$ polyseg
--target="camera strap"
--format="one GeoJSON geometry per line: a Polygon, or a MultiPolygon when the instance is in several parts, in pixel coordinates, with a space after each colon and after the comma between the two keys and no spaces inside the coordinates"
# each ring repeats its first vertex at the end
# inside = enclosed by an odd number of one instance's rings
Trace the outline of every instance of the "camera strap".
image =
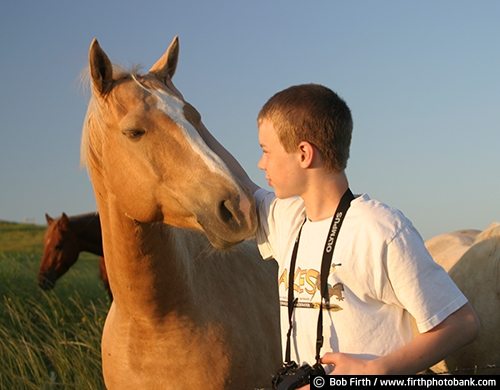
{"type": "MultiPolygon", "coordinates": [[[[334,249],[340,229],[348,209],[354,196],[348,187],[341,199],[333,217],[325,245],[321,264],[320,285],[321,300],[319,310],[317,330],[316,351],[316,363],[319,364],[320,357],[320,353],[323,343],[323,300],[324,302],[324,307],[328,309],[330,305],[330,300],[327,282],[332,261],[334,249]]],[[[299,230],[292,253],[289,272],[288,303],[289,329],[287,333],[287,340],[285,354],[285,363],[291,363],[290,339],[293,327],[292,321],[293,311],[298,302],[298,298],[294,298],[294,285],[296,261],[302,228],[308,217],[306,217],[299,230]]]]}

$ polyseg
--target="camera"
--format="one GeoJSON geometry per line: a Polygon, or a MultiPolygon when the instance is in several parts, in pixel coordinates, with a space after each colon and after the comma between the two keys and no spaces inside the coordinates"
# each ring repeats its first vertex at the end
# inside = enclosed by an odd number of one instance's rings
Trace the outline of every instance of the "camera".
{"type": "Polygon", "coordinates": [[[292,390],[306,385],[310,383],[310,375],[325,375],[324,367],[317,363],[312,367],[307,363],[299,367],[296,362],[292,361],[293,362],[284,363],[284,365],[275,375],[272,380],[273,389],[278,390],[292,390]]]}

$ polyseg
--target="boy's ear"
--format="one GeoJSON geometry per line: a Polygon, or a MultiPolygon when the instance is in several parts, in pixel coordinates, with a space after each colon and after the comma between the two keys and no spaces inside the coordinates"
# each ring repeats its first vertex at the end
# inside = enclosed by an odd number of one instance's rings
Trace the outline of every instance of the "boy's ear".
{"type": "Polygon", "coordinates": [[[300,156],[300,162],[302,167],[304,168],[308,168],[312,167],[314,163],[318,156],[318,152],[316,148],[310,143],[306,141],[301,141],[303,142],[299,143],[298,148],[300,156]]]}

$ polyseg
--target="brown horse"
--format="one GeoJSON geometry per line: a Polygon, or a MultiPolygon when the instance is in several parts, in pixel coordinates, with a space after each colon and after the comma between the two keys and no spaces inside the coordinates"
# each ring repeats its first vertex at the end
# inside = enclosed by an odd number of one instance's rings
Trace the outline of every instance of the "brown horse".
{"type": "Polygon", "coordinates": [[[46,213],[46,218],[48,226],[44,239],[44,251],[38,274],[38,283],[41,288],[45,290],[50,290],[54,288],[57,280],[64,275],[77,260],[81,251],[85,251],[100,256],[100,260],[99,264],[101,276],[104,286],[112,300],[112,295],[109,286],[103,255],[101,229],[98,213],[90,213],[72,216],[68,217],[64,212],[60,218],[53,219],[46,213]]]}
{"type": "Polygon", "coordinates": [[[102,363],[106,388],[112,389],[243,390],[269,386],[272,375],[281,365],[276,263],[263,261],[253,241],[244,241],[254,234],[257,223],[253,196],[232,174],[219,157],[204,143],[197,129],[201,122],[201,116],[194,107],[175,96],[165,83],[176,71],[179,47],[177,36],[161,59],[144,75],[125,71],[113,65],[96,40],[90,46],[89,56],[92,93],[82,133],[82,162],[89,170],[100,215],[107,270],[114,299],[105,323],[102,340],[102,363]]]}

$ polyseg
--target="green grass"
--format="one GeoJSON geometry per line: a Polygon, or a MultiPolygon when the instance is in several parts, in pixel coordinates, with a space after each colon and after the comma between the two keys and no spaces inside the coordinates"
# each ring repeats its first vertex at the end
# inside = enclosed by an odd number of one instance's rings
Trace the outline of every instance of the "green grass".
{"type": "Polygon", "coordinates": [[[23,224],[0,221],[0,252],[32,253],[43,253],[43,240],[46,229],[45,226],[30,224],[23,224]]]}
{"type": "Polygon", "coordinates": [[[37,275],[43,249],[43,235],[45,228],[32,225],[0,223],[0,389],[104,389],[101,368],[100,343],[102,329],[109,306],[109,300],[99,277],[97,257],[90,255],[83,257],[58,281],[54,290],[47,292],[41,290],[37,284],[37,275]]]}

